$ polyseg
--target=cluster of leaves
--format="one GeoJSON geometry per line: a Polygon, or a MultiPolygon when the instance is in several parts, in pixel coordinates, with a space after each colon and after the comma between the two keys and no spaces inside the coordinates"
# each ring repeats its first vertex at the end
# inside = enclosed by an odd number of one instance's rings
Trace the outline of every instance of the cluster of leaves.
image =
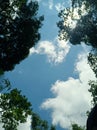
{"type": "Polygon", "coordinates": [[[6,93],[2,93],[0,96],[0,106],[1,112],[0,110],[1,116],[1,121],[3,124],[3,128],[6,130],[10,130],[12,129],[17,130],[17,125],[18,127],[19,123],[23,123],[26,122],[27,117],[32,114],[31,104],[25,96],[21,95],[21,91],[18,90],[18,89],[15,89],[11,90],[12,91],[6,93]]]}
{"type": "Polygon", "coordinates": [[[88,60],[88,62],[91,68],[95,74],[96,78],[97,76],[97,54],[95,50],[95,53],[89,53],[88,60]]]}
{"type": "Polygon", "coordinates": [[[27,57],[29,53],[29,49],[33,46],[35,45],[35,44],[40,38],[39,28],[41,28],[43,17],[43,16],[38,17],[37,15],[38,11],[38,2],[34,1],[31,0],[28,4],[27,1],[27,0],[6,0],[0,0],[0,70],[6,71],[11,70],[14,68],[15,64],[18,64],[19,62],[27,57]]]}
{"type": "Polygon", "coordinates": [[[85,130],[85,127],[79,126],[77,125],[79,124],[72,124],[72,130],[85,130]]]}
{"type": "Polygon", "coordinates": [[[79,43],[84,42],[89,45],[90,45],[94,48],[97,48],[96,39],[97,41],[97,1],[94,0],[93,2],[90,0],[72,0],[72,7],[66,8],[59,13],[59,17],[63,20],[59,21],[58,26],[60,30],[59,31],[59,35],[60,39],[67,40],[69,40],[72,44],[76,45],[77,44],[81,44],[79,43]],[[67,23],[68,21],[68,25],[67,23]],[[71,26],[72,24],[72,28],[71,26]]]}
{"type": "Polygon", "coordinates": [[[55,126],[51,125],[49,128],[48,122],[46,120],[42,120],[39,116],[38,114],[34,113],[32,115],[32,123],[30,124],[32,124],[31,128],[33,129],[31,130],[56,130],[55,126]]]}
{"type": "MultiPolygon", "coordinates": [[[[97,50],[94,50],[93,53],[89,53],[88,58],[88,62],[95,75],[96,79],[97,77],[97,50]]],[[[91,93],[92,99],[91,104],[92,102],[92,107],[94,107],[97,103],[97,79],[96,81],[92,80],[90,80],[89,83],[90,88],[89,91],[91,93]]]]}
{"type": "Polygon", "coordinates": [[[11,84],[9,80],[7,79],[2,79],[4,80],[0,80],[0,91],[1,93],[4,89],[5,90],[9,91],[11,88],[11,84]]]}
{"type": "Polygon", "coordinates": [[[89,93],[90,92],[93,99],[92,98],[92,103],[94,107],[97,103],[97,81],[89,81],[89,85],[92,87],[89,89],[89,93]]]}

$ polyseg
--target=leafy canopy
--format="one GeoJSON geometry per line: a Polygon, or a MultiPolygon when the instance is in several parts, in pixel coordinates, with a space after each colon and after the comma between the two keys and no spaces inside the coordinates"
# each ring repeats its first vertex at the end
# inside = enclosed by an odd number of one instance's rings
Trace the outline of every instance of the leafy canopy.
{"type": "Polygon", "coordinates": [[[32,106],[31,104],[26,97],[27,96],[22,95],[20,90],[16,89],[11,89],[11,84],[9,80],[7,79],[0,79],[0,93],[1,91],[0,100],[0,120],[2,124],[3,122],[3,126],[4,130],[10,130],[12,129],[17,130],[18,125],[21,123],[25,123],[29,115],[31,118],[30,117],[31,121],[31,130],[56,130],[55,126],[51,125],[50,126],[46,120],[42,120],[40,116],[36,113],[32,111],[32,106]]]}
{"type": "Polygon", "coordinates": [[[66,8],[59,13],[59,17],[62,19],[58,22],[59,31],[59,35],[60,39],[67,40],[69,40],[72,44],[76,45],[74,44],[81,44],[79,43],[84,42],[88,45],[90,45],[94,48],[97,48],[97,43],[96,45],[97,37],[97,1],[95,0],[91,1],[93,0],[71,0],[71,6],[67,8],[66,8]]]}
{"type": "Polygon", "coordinates": [[[1,115],[0,119],[3,124],[3,128],[6,130],[17,130],[17,125],[18,127],[19,123],[23,123],[26,122],[27,117],[32,114],[31,104],[25,96],[21,95],[21,91],[18,90],[18,89],[15,89],[11,90],[12,91],[6,93],[2,93],[0,96],[0,106],[1,112],[0,110],[1,115]]]}
{"type": "Polygon", "coordinates": [[[50,127],[48,123],[46,120],[42,120],[38,114],[37,113],[33,113],[32,116],[31,130],[56,130],[55,126],[51,125],[50,127]]]}
{"type": "Polygon", "coordinates": [[[85,130],[85,128],[81,126],[79,126],[76,124],[72,124],[72,130],[85,130]]]}
{"type": "Polygon", "coordinates": [[[39,28],[41,28],[43,17],[44,16],[38,17],[38,11],[39,5],[38,7],[38,2],[31,0],[28,4],[27,0],[0,0],[0,70],[1,70],[5,71],[12,70],[16,64],[19,64],[19,62],[27,57],[29,53],[29,49],[37,43],[40,38],[39,28]]]}

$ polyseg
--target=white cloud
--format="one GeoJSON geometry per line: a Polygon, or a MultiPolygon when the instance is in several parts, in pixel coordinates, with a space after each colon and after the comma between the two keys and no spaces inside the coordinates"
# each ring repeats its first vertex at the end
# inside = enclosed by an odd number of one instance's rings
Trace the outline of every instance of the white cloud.
{"type": "Polygon", "coordinates": [[[55,9],[59,12],[63,9],[64,9],[65,5],[64,7],[64,3],[60,4],[62,3],[58,3],[55,5],[55,9]]]}
{"type": "Polygon", "coordinates": [[[46,41],[41,41],[34,49],[34,47],[30,49],[30,54],[36,53],[37,54],[42,54],[47,55],[48,61],[51,62],[55,63],[55,64],[63,62],[63,61],[68,53],[70,48],[70,44],[69,46],[68,42],[63,41],[59,41],[57,38],[54,42],[46,41]]]}
{"type": "Polygon", "coordinates": [[[52,11],[53,7],[53,0],[49,0],[49,9],[51,9],[52,11]]]}
{"type": "Polygon", "coordinates": [[[55,7],[56,11],[60,12],[60,11],[69,6],[70,6],[71,0],[65,0],[65,2],[57,2],[55,5],[55,7]]]}
{"type": "Polygon", "coordinates": [[[95,79],[94,73],[93,72],[90,67],[87,63],[87,60],[86,55],[79,55],[78,60],[75,67],[76,69],[76,71],[79,75],[79,79],[75,79],[71,77],[66,81],[56,81],[54,85],[53,84],[51,90],[55,97],[54,98],[50,98],[43,102],[41,106],[44,109],[51,109],[52,111],[52,120],[53,124],[57,125],[58,124],[63,128],[69,128],[70,130],[71,123],[77,123],[81,125],[85,125],[86,121],[86,111],[89,110],[89,109],[91,105],[91,96],[89,92],[88,91],[89,87],[88,85],[88,81],[91,79],[95,79]]]}

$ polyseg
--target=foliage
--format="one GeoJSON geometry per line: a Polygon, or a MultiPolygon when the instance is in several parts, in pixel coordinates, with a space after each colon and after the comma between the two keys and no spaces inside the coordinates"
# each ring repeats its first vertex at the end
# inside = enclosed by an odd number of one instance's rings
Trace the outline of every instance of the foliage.
{"type": "Polygon", "coordinates": [[[55,126],[51,125],[52,126],[49,126],[47,121],[46,120],[42,120],[38,114],[33,112],[31,106],[32,106],[31,104],[26,97],[22,95],[20,90],[16,89],[11,89],[11,84],[9,80],[7,79],[3,79],[2,81],[1,79],[0,86],[0,90],[1,94],[0,97],[0,120],[2,124],[3,122],[3,128],[6,130],[10,130],[12,129],[17,130],[17,126],[21,123],[27,122],[26,121],[27,117],[30,115],[32,117],[31,122],[32,122],[31,125],[31,129],[34,130],[56,130],[55,126]]]}
{"type": "MultiPolygon", "coordinates": [[[[97,0],[71,0],[71,6],[67,8],[63,9],[65,10],[60,11],[59,16],[61,20],[59,21],[57,25],[59,28],[59,37],[61,40],[65,40],[65,41],[69,40],[73,45],[80,44],[83,42],[87,45],[90,45],[92,48],[91,52],[89,54],[88,58],[88,62],[91,67],[91,68],[95,74],[95,75],[97,79],[97,0]]],[[[90,87],[89,92],[91,92],[92,100],[92,104],[94,107],[97,103],[97,81],[89,81],[89,83],[90,87]]],[[[73,124],[72,127],[73,130],[83,130],[83,128],[78,126],[77,124],[73,124]]],[[[88,114],[89,116],[89,113],[88,114]]]]}
{"type": "MultiPolygon", "coordinates": [[[[93,106],[95,106],[97,103],[97,81],[91,80],[89,82],[90,87],[89,92],[90,92],[92,97],[92,101],[91,101],[93,106]]],[[[95,74],[95,75],[97,79],[97,55],[96,51],[92,53],[89,53],[88,60],[88,62],[91,68],[95,74]]]]}
{"type": "Polygon", "coordinates": [[[93,99],[92,98],[92,103],[94,107],[97,103],[97,81],[89,81],[89,85],[92,87],[89,89],[89,92],[91,92],[91,95],[93,99]]]}
{"type": "Polygon", "coordinates": [[[72,124],[72,130],[85,130],[85,128],[81,126],[78,126],[78,124],[72,124]]]}
{"type": "Polygon", "coordinates": [[[53,125],[52,124],[50,130],[56,130],[55,126],[53,125]]]}
{"type": "Polygon", "coordinates": [[[7,90],[7,91],[11,89],[11,85],[9,80],[8,79],[4,79],[0,81],[0,92],[4,91],[2,90],[7,90]]]}
{"type": "Polygon", "coordinates": [[[97,48],[97,43],[96,45],[97,37],[97,1],[95,0],[93,2],[90,0],[72,0],[71,3],[72,6],[68,8],[66,8],[59,13],[59,17],[62,19],[57,23],[59,24],[57,24],[60,30],[59,31],[59,35],[60,39],[67,40],[69,40],[72,44],[76,45],[74,44],[81,44],[79,43],[84,42],[88,45],[90,45],[94,48],[97,48]]]}
{"type": "Polygon", "coordinates": [[[92,53],[89,53],[88,60],[88,62],[91,68],[95,74],[96,78],[97,76],[97,52],[96,51],[92,53]]]}
{"type": "Polygon", "coordinates": [[[48,122],[46,120],[42,120],[38,114],[34,113],[32,115],[32,121],[31,126],[32,130],[56,130],[55,126],[51,125],[49,128],[48,122]]]}
{"type": "MultiPolygon", "coordinates": [[[[95,74],[95,75],[97,79],[97,0],[71,0],[71,6],[68,8],[66,8],[59,13],[59,17],[62,19],[58,22],[59,32],[59,38],[66,41],[69,40],[73,45],[80,44],[83,42],[87,45],[89,45],[93,48],[92,49],[88,56],[88,62],[91,68],[95,74]]],[[[92,98],[92,102],[93,108],[97,103],[97,81],[89,81],[90,88],[89,91],[91,94],[92,98]]],[[[72,124],[72,130],[84,130],[84,128],[79,126],[76,124],[72,124]]],[[[88,118],[91,120],[92,123],[93,119],[93,115],[88,118]]],[[[88,116],[90,115],[88,110],[88,116]]],[[[89,125],[91,125],[90,123],[89,125]]]]}
{"type": "Polygon", "coordinates": [[[41,120],[41,118],[39,117],[40,116],[35,113],[33,113],[32,118],[32,130],[42,130],[40,129],[47,130],[48,129],[48,125],[46,121],[41,120]]]}
{"type": "Polygon", "coordinates": [[[18,127],[19,123],[23,123],[26,122],[27,117],[32,114],[31,104],[25,96],[21,95],[21,91],[18,90],[18,89],[14,89],[9,92],[5,93],[4,93],[0,95],[0,100],[1,116],[1,121],[3,124],[3,128],[6,130],[17,130],[17,125],[18,127]]]}
{"type": "Polygon", "coordinates": [[[0,71],[0,76],[4,74],[4,72],[1,68],[0,71]]]}
{"type": "Polygon", "coordinates": [[[16,64],[20,63],[19,62],[27,57],[29,53],[29,49],[33,46],[35,45],[35,44],[40,38],[39,28],[41,28],[43,17],[44,16],[39,17],[37,16],[38,10],[38,4],[36,1],[32,1],[32,0],[28,3],[27,4],[27,0],[11,0],[13,1],[7,0],[1,0],[0,3],[0,70],[1,72],[4,71],[12,70],[16,64]]]}

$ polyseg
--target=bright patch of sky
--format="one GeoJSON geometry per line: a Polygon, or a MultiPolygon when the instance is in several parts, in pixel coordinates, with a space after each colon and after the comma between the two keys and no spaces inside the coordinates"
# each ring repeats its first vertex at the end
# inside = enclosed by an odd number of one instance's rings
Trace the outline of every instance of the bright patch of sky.
{"type": "MultiPolygon", "coordinates": [[[[58,29],[56,24],[59,20],[58,16],[58,12],[65,7],[69,7],[69,0],[38,0],[39,2],[39,14],[44,15],[44,20],[42,28],[40,29],[41,35],[41,39],[36,45],[36,46],[30,49],[30,54],[28,58],[23,61],[18,65],[17,64],[15,68],[12,72],[8,72],[7,71],[6,76],[11,82],[13,87],[17,87],[17,88],[22,90],[22,93],[26,95],[31,102],[32,104],[33,110],[34,110],[38,113],[39,113],[43,120],[44,119],[52,121],[49,119],[51,118],[53,123],[57,125],[59,124],[62,127],[57,130],[61,130],[65,128],[69,128],[71,123],[73,122],[81,124],[85,124],[86,120],[86,116],[85,112],[90,108],[90,103],[91,97],[88,91],[89,86],[88,85],[88,80],[92,79],[96,79],[91,69],[87,63],[86,56],[88,51],[85,45],[79,46],[71,46],[69,42],[61,41],[59,41],[57,37],[58,33],[58,29]],[[41,106],[42,109],[40,109],[40,104],[41,106]],[[46,109],[47,111],[43,110],[46,109]]],[[[24,129],[22,130],[30,130],[30,121],[29,117],[27,123],[21,126],[20,125],[18,130],[24,129]]]]}

